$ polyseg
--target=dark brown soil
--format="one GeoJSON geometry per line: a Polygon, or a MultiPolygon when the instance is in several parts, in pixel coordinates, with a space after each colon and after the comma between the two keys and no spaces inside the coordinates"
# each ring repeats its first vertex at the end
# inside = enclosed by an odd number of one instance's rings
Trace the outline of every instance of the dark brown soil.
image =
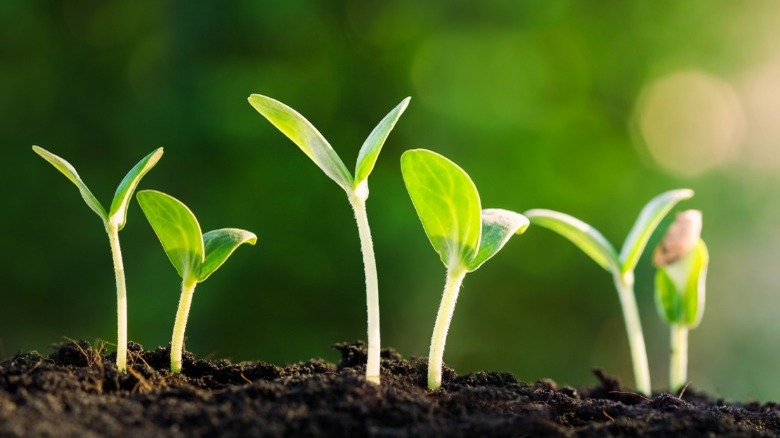
{"type": "Polygon", "coordinates": [[[253,437],[258,436],[600,436],[780,436],[780,410],[777,404],[734,404],[708,398],[689,389],[680,397],[661,393],[649,399],[621,387],[620,383],[597,372],[601,382],[597,388],[576,390],[545,379],[532,384],[517,381],[511,374],[479,373],[460,376],[446,368],[443,388],[435,392],[425,389],[426,362],[418,359],[406,360],[390,349],[383,352],[382,386],[367,384],[362,376],[365,351],[362,344],[336,344],[343,360],[337,365],[317,360],[281,367],[258,362],[233,364],[227,361],[196,360],[191,354],[185,354],[183,375],[172,375],[166,370],[170,359],[166,348],[145,352],[138,344],[131,344],[131,373],[118,375],[112,356],[84,341],[61,344],[48,358],[35,352],[19,354],[0,364],[0,437],[195,436],[253,437]]]}

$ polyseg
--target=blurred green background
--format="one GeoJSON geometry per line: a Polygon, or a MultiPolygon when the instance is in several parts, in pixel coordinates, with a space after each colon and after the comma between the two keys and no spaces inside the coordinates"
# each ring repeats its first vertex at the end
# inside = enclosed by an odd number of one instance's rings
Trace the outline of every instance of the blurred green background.
{"type": "MultiPolygon", "coordinates": [[[[190,206],[206,230],[228,226],[247,228],[259,234],[258,246],[240,248],[230,261],[196,291],[187,331],[187,347],[200,356],[286,363],[316,357],[337,360],[330,343],[365,338],[364,280],[356,226],[343,191],[245,101],[250,93],[263,93],[285,102],[310,118],[351,168],[363,140],[382,117],[407,95],[413,100],[388,140],[371,177],[368,209],[378,261],[383,343],[406,355],[426,355],[445,272],[424,234],[401,180],[399,157],[406,148],[426,147],[446,155],[470,173],[486,206],[524,211],[536,207],[564,211],[591,223],[618,247],[644,203],[662,191],[685,186],[696,190],[697,196],[679,207],[702,209],[711,258],[706,311],[701,326],[690,333],[690,377],[696,388],[737,400],[780,400],[780,268],[780,149],[780,3],[774,1],[540,2],[293,1],[212,2],[3,0],[0,4],[0,125],[3,201],[0,231],[0,356],[47,347],[64,337],[115,340],[115,288],[108,242],[98,218],[83,203],[73,185],[29,149],[35,143],[71,161],[101,202],[108,203],[121,177],[143,156],[162,145],[166,155],[140,186],[169,192],[190,206]]],[[[633,382],[619,304],[609,275],[562,237],[533,227],[465,281],[448,339],[445,361],[461,373],[484,369],[510,371],[525,381],[546,377],[571,385],[593,384],[592,365],[633,382]]],[[[127,274],[130,338],[148,347],[169,343],[180,280],[134,201],[121,237],[127,274]]],[[[637,288],[655,388],[666,386],[668,329],[657,316],[652,299],[653,270],[646,254],[637,269],[637,288]]]]}

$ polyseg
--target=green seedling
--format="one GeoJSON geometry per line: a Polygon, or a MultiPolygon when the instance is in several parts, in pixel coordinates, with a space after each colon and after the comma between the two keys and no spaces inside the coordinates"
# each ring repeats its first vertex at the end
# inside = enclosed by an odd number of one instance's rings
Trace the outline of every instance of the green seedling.
{"type": "Polygon", "coordinates": [[[474,271],[499,251],[513,234],[522,234],[530,223],[524,215],[501,209],[482,209],[478,192],[474,184],[465,171],[443,156],[427,150],[418,149],[406,151],[401,158],[403,179],[426,234],[447,269],[446,283],[436,319],[430,346],[428,369],[428,388],[433,389],[441,387],[443,355],[446,339],[460,288],[466,274],[474,271]]]}
{"type": "Polygon", "coordinates": [[[383,118],[366,139],[359,152],[355,169],[354,177],[327,141],[313,125],[299,113],[282,103],[266,96],[254,94],[249,97],[249,103],[291,140],[330,178],[344,189],[356,217],[363,258],[366,282],[368,349],[366,372],[366,381],[376,384],[380,384],[380,324],[378,284],[375,257],[365,204],[369,194],[367,178],[373,169],[384,142],[409,103],[410,98],[406,98],[383,118]]]}
{"type": "Polygon", "coordinates": [[[705,283],[709,257],[706,245],[701,238],[702,220],[701,212],[696,210],[688,210],[678,214],[653,254],[653,263],[657,269],[655,280],[655,300],[657,309],[661,318],[670,324],[671,331],[670,344],[671,348],[669,376],[670,382],[670,391],[676,392],[685,386],[687,380],[688,344],[688,331],[698,326],[703,315],[705,299],[705,283]]]}
{"type": "Polygon", "coordinates": [[[142,190],[136,196],[143,211],[161,243],[169,259],[182,279],[181,294],[175,320],[171,344],[171,373],[180,373],[182,369],[182,356],[184,335],[195,286],[204,281],[226,261],[236,248],[245,243],[254,245],[257,239],[255,234],[241,229],[231,228],[216,229],[201,235],[201,228],[194,215],[182,202],[164,193],[151,190],[142,190]]]}
{"type": "Polygon", "coordinates": [[[118,233],[125,226],[128,207],[132,195],[143,176],[156,165],[163,154],[163,148],[159,148],[145,157],[132,168],[120,183],[115,193],[109,210],[105,209],[92,193],[71,164],[62,158],[38,146],[32,146],[33,151],[42,157],[68,178],[78,189],[87,206],[95,212],[100,218],[108,235],[114,266],[117,294],[117,325],[118,329],[116,365],[120,372],[126,371],[127,363],[127,305],[125,275],[118,233]]]}
{"type": "Polygon", "coordinates": [[[635,382],[638,391],[646,395],[651,394],[651,384],[645,344],[634,292],[634,269],[652,234],[666,214],[680,201],[693,196],[693,191],[687,188],[665,192],[649,201],[642,210],[627,237],[619,254],[601,233],[591,226],[569,215],[551,210],[535,209],[524,213],[530,220],[532,224],[547,228],[567,238],[601,266],[612,274],[622,308],[632,359],[635,382]]]}

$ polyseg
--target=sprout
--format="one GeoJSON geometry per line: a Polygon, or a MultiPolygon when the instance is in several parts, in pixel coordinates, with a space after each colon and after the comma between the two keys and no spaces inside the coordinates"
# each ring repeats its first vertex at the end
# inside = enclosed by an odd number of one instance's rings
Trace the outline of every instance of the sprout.
{"type": "Polygon", "coordinates": [[[193,294],[196,284],[204,281],[225,262],[238,246],[247,243],[254,245],[257,239],[255,234],[241,229],[227,228],[210,231],[201,235],[201,229],[193,213],[181,202],[167,194],[152,190],[143,190],[136,195],[143,211],[161,243],[167,255],[182,279],[182,289],[174,326],[171,344],[171,373],[180,373],[182,369],[182,354],[185,330],[193,294]]]}
{"type": "Polygon", "coordinates": [[[645,205],[625,241],[619,255],[609,242],[593,227],[571,216],[551,210],[536,209],[525,212],[531,223],[550,229],[567,238],[601,266],[612,274],[623,312],[633,364],[635,383],[638,391],[646,395],[651,393],[650,377],[645,344],[634,292],[634,269],[651,235],[660,222],[676,203],[693,196],[693,191],[688,189],[669,191],[655,197],[645,205]]]}
{"type": "Polygon", "coordinates": [[[700,211],[688,210],[677,214],[676,219],[669,227],[665,236],[654,252],[653,263],[657,268],[655,280],[655,296],[656,306],[661,318],[671,325],[671,346],[669,378],[670,382],[669,391],[677,391],[687,383],[687,357],[688,331],[698,326],[703,315],[705,299],[705,283],[708,264],[708,253],[706,245],[700,237],[702,226],[702,216],[700,211]]]}
{"type": "Polygon", "coordinates": [[[371,383],[380,384],[380,333],[378,287],[376,265],[370,229],[368,223],[365,203],[369,193],[367,179],[374,166],[385,140],[408,105],[410,98],[405,99],[383,118],[370,134],[360,149],[357,160],[354,177],[327,141],[308,120],[291,108],[280,102],[260,94],[252,94],[248,102],[260,113],[296,144],[304,153],[316,163],[325,174],[343,188],[354,211],[357,223],[365,271],[368,324],[368,354],[366,370],[366,380],[371,383]]]}
{"type": "Polygon", "coordinates": [[[125,276],[118,233],[125,225],[130,198],[144,175],[155,166],[163,154],[163,148],[159,148],[145,157],[132,168],[120,183],[116,191],[108,212],[100,203],[81,179],[74,167],[64,159],[38,146],[32,146],[33,151],[42,157],[68,178],[77,187],[86,203],[100,218],[108,235],[114,266],[117,294],[117,325],[118,331],[116,364],[119,371],[125,372],[127,364],[127,305],[125,276]]]}
{"type": "Polygon", "coordinates": [[[427,150],[418,149],[406,151],[401,158],[402,173],[408,191],[426,234],[447,269],[446,283],[434,327],[429,354],[428,375],[428,387],[433,390],[441,386],[443,353],[447,334],[453,314],[460,287],[466,274],[477,269],[500,250],[513,234],[522,234],[530,223],[524,215],[501,209],[481,209],[480,199],[476,187],[465,171],[443,156],[427,150]]]}

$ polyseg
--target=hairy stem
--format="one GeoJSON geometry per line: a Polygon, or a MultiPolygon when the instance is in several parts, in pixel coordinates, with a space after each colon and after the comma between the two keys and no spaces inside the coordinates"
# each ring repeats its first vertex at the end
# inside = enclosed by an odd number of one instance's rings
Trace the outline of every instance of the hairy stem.
{"type": "Polygon", "coordinates": [[[447,335],[454,311],[459,291],[463,280],[467,272],[463,267],[458,266],[457,268],[448,268],[446,282],[434,327],[429,354],[428,371],[428,385],[429,389],[436,389],[440,387],[442,378],[443,355],[447,335]]]}
{"type": "Polygon", "coordinates": [[[195,287],[197,282],[189,279],[182,282],[182,289],[174,326],[171,344],[171,372],[177,374],[181,372],[182,368],[182,356],[185,330],[195,287]]]}
{"type": "Polygon", "coordinates": [[[637,306],[633,285],[633,272],[614,273],[614,282],[618,292],[619,298],[623,313],[631,353],[634,375],[635,384],[638,392],[649,396],[651,393],[651,386],[648,362],[642,327],[637,306]]]}
{"type": "Polygon", "coordinates": [[[380,384],[380,319],[378,285],[376,264],[371,234],[366,212],[365,201],[356,196],[350,196],[350,201],[355,214],[360,240],[364,266],[366,286],[367,320],[368,350],[366,372],[366,381],[376,384],[380,384]]]}
{"type": "Polygon", "coordinates": [[[118,234],[118,230],[115,226],[107,224],[106,229],[109,239],[111,249],[114,268],[117,294],[117,327],[118,331],[117,340],[117,352],[116,361],[117,369],[121,372],[125,372],[127,365],[127,305],[125,275],[118,234]]]}
{"type": "Polygon", "coordinates": [[[677,324],[672,324],[670,342],[671,349],[670,354],[670,367],[669,371],[670,385],[670,391],[675,392],[681,389],[687,383],[688,341],[688,327],[677,324]]]}

